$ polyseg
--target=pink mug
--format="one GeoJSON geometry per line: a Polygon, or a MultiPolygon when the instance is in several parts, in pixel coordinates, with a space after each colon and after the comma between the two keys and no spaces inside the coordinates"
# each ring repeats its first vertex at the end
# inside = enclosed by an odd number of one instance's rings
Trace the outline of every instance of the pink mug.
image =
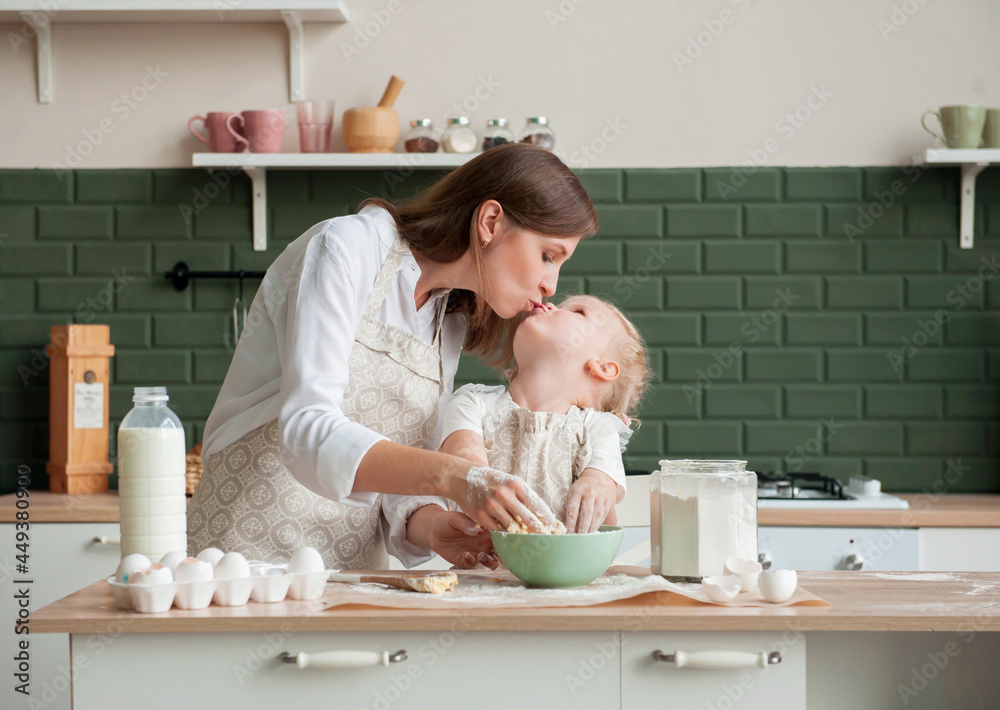
{"type": "Polygon", "coordinates": [[[212,152],[229,153],[235,153],[242,152],[246,147],[235,139],[228,129],[227,121],[230,116],[237,115],[232,112],[209,112],[205,116],[197,115],[191,118],[188,123],[189,130],[194,137],[207,145],[212,152]],[[208,132],[208,140],[193,128],[193,124],[199,120],[203,122],[208,132]]]}
{"type": "Polygon", "coordinates": [[[231,116],[227,119],[226,124],[230,134],[241,144],[245,144],[252,153],[276,153],[280,151],[285,127],[286,118],[284,110],[278,109],[258,110],[245,111],[231,116]],[[236,121],[243,127],[243,136],[233,126],[236,121]]]}

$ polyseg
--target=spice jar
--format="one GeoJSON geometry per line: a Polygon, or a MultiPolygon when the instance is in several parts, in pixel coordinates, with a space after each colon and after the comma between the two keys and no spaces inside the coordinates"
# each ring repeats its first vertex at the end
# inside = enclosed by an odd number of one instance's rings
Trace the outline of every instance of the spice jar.
{"type": "Polygon", "coordinates": [[[440,145],[440,135],[434,130],[431,119],[423,119],[417,119],[410,122],[411,128],[404,137],[404,146],[407,153],[432,153],[437,152],[440,145]]]}
{"type": "Polygon", "coordinates": [[[476,134],[469,125],[469,119],[463,116],[448,119],[448,126],[442,135],[442,145],[445,152],[452,153],[471,153],[476,149],[477,141],[476,134]]]}
{"type": "Polygon", "coordinates": [[[702,577],[723,575],[726,560],[729,556],[757,562],[757,478],[755,472],[745,471],[746,461],[662,460],[660,472],[654,472],[650,480],[651,571],[673,581],[700,581],[702,577]]]}
{"type": "Polygon", "coordinates": [[[507,120],[503,118],[491,119],[487,121],[487,129],[484,135],[482,143],[482,150],[485,151],[491,148],[516,141],[514,134],[507,126],[507,120]]]}
{"type": "Polygon", "coordinates": [[[552,150],[555,144],[555,132],[549,127],[547,118],[543,116],[538,117],[529,117],[525,126],[518,136],[518,141],[528,143],[552,150]]]}

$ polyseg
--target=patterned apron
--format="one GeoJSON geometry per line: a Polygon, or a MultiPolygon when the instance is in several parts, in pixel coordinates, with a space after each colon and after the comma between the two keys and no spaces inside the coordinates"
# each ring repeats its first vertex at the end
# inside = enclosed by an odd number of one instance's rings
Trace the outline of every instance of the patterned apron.
{"type": "Polygon", "coordinates": [[[564,522],[569,488],[593,456],[593,446],[584,422],[586,411],[577,407],[571,407],[568,413],[535,412],[516,406],[507,390],[497,401],[493,414],[487,421],[483,434],[488,462],[492,468],[508,472],[521,478],[542,498],[559,520],[564,522]]]}
{"type": "MultiPolygon", "coordinates": [[[[211,457],[188,508],[188,553],[192,555],[211,545],[271,563],[287,562],[296,550],[307,545],[320,551],[328,569],[388,569],[389,563],[380,522],[381,495],[372,506],[347,505],[316,494],[299,483],[282,463],[277,418],[251,431],[211,457]]],[[[408,248],[398,235],[376,279],[372,298],[361,320],[349,358],[349,381],[341,407],[344,415],[400,444],[424,448],[436,425],[438,404],[445,384],[441,347],[443,323],[448,298],[439,299],[433,345],[399,328],[381,322],[375,318],[408,248]]]]}

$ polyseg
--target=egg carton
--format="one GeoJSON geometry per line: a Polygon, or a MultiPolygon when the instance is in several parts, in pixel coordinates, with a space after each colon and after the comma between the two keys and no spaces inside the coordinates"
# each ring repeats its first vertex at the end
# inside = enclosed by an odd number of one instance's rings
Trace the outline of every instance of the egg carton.
{"type": "Polygon", "coordinates": [[[114,574],[106,579],[112,589],[113,596],[120,608],[145,613],[159,613],[167,611],[173,606],[184,610],[205,609],[212,603],[222,606],[243,606],[250,600],[262,603],[279,603],[287,597],[297,600],[312,600],[322,597],[329,575],[340,570],[324,570],[320,572],[288,573],[287,565],[249,561],[251,577],[187,581],[174,581],[158,584],[130,584],[117,581],[114,574]]]}

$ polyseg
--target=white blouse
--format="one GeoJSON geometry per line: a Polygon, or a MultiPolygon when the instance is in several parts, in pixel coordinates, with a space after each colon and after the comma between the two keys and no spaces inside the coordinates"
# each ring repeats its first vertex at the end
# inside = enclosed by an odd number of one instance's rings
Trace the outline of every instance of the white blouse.
{"type": "MultiPolygon", "coordinates": [[[[368,206],[355,215],[335,218],[316,224],[288,246],[268,269],[248,313],[246,324],[222,387],[205,428],[202,455],[203,461],[254,429],[278,417],[283,447],[297,454],[284,463],[297,481],[317,494],[349,504],[366,506],[375,503],[377,493],[352,491],[358,466],[370,447],[387,438],[347,418],[339,408],[349,381],[348,358],[359,322],[372,296],[375,279],[398,233],[391,215],[384,208],[368,206]],[[312,267],[303,273],[302,265],[307,259],[312,267]]],[[[421,269],[411,254],[406,254],[376,318],[432,343],[438,299],[449,297],[450,289],[436,289],[418,311],[413,298],[421,269]]],[[[439,446],[443,409],[452,387],[466,333],[466,317],[454,312],[444,317],[442,348],[446,390],[439,405],[437,426],[426,448],[436,450],[439,446]]],[[[399,540],[405,529],[396,527],[386,539],[390,552],[401,559],[418,551],[399,540]]]]}

